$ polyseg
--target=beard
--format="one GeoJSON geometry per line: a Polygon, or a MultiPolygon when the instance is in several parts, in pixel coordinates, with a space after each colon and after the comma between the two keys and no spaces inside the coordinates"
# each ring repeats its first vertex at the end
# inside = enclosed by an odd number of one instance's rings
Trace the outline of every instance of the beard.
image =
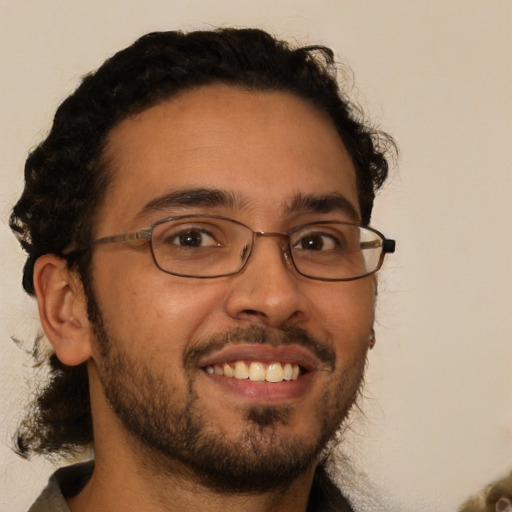
{"type": "MultiPolygon", "coordinates": [[[[294,411],[290,405],[251,406],[244,409],[242,426],[235,439],[227,437],[204,413],[192,379],[188,379],[185,393],[177,391],[170,381],[168,372],[157,375],[140,361],[132,358],[122,348],[123,342],[108,334],[98,307],[89,303],[92,321],[101,356],[96,365],[103,391],[110,406],[143,455],[139,459],[142,465],[151,467],[160,474],[175,475],[180,473],[214,491],[226,493],[253,493],[284,489],[313,465],[327,444],[339,430],[357,397],[363,378],[367,351],[362,348],[357,364],[342,374],[333,374],[333,381],[313,409],[302,412],[314,418],[318,425],[316,437],[307,438],[294,432],[292,427],[286,428],[294,411]]],[[[313,351],[319,359],[335,366],[335,354],[301,328],[285,326],[276,333],[260,327],[234,329],[203,341],[183,353],[183,368],[197,371],[196,361],[207,353],[239,340],[256,343],[283,344],[300,343],[313,351]]]]}

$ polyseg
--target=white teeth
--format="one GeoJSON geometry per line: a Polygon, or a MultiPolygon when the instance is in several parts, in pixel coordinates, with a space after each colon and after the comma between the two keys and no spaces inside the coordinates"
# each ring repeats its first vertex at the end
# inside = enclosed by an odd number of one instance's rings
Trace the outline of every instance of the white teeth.
{"type": "Polygon", "coordinates": [[[269,382],[274,382],[274,383],[282,381],[284,376],[284,372],[282,367],[280,363],[276,362],[277,363],[272,363],[268,366],[267,370],[266,379],[269,382]]]}
{"type": "Polygon", "coordinates": [[[265,364],[257,361],[252,361],[248,367],[244,361],[236,361],[233,366],[227,363],[208,366],[204,369],[207,373],[242,380],[248,379],[257,382],[265,381],[273,383],[276,383],[284,381],[297,380],[301,372],[298,364],[285,363],[284,366],[279,362],[274,362],[270,364],[265,368],[265,364]]]}
{"type": "Polygon", "coordinates": [[[237,379],[247,379],[249,376],[248,369],[244,362],[242,361],[237,361],[235,364],[234,377],[237,379]]]}
{"type": "Polygon", "coordinates": [[[225,377],[234,377],[235,373],[234,369],[228,364],[226,362],[223,367],[225,377]]]}
{"type": "Polygon", "coordinates": [[[249,372],[248,374],[249,380],[254,381],[264,381],[266,378],[266,374],[265,369],[262,363],[256,362],[251,362],[250,366],[249,367],[249,372]]]}

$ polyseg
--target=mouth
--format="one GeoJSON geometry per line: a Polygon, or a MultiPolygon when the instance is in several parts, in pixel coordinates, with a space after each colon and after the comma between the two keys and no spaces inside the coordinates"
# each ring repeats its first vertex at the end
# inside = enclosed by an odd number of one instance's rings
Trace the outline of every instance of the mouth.
{"type": "Polygon", "coordinates": [[[222,387],[224,393],[233,393],[257,402],[281,402],[301,397],[305,394],[319,375],[329,373],[333,369],[331,364],[322,361],[306,348],[298,345],[288,345],[272,346],[249,344],[225,346],[219,351],[206,355],[198,361],[199,371],[206,377],[208,381],[222,387]]]}
{"type": "Polygon", "coordinates": [[[228,362],[214,364],[203,367],[202,370],[211,375],[223,376],[227,378],[241,380],[248,380],[252,382],[260,382],[279,383],[285,381],[295,381],[305,374],[305,368],[296,363],[275,361],[268,363],[261,361],[255,361],[237,360],[228,362]]]}
{"type": "Polygon", "coordinates": [[[309,396],[316,396],[335,370],[335,355],[327,345],[312,338],[300,328],[289,329],[285,332],[277,332],[261,329],[234,329],[215,339],[211,338],[202,346],[197,346],[191,349],[184,361],[184,365],[193,374],[198,375],[198,386],[203,387],[211,400],[215,395],[224,402],[232,401],[239,406],[245,407],[248,403],[257,404],[285,404],[304,400],[309,396]]]}

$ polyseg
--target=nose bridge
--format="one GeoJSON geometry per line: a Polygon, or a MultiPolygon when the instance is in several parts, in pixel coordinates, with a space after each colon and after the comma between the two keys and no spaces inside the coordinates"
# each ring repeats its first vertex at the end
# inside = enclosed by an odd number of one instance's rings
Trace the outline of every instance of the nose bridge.
{"type": "Polygon", "coordinates": [[[287,246],[288,239],[288,235],[284,233],[276,232],[259,231],[255,231],[254,233],[256,237],[256,238],[263,237],[270,237],[279,238],[284,241],[286,241],[285,242],[287,246]]]}
{"type": "Polygon", "coordinates": [[[229,314],[234,317],[257,322],[262,322],[276,327],[292,319],[306,318],[307,314],[307,306],[305,298],[297,281],[293,266],[287,254],[289,250],[288,238],[286,234],[273,232],[254,232],[254,241],[250,257],[243,271],[238,277],[228,296],[226,307],[229,314]],[[267,237],[267,241],[259,239],[267,237]]]}
{"type": "Polygon", "coordinates": [[[289,252],[289,239],[287,234],[276,232],[254,231],[255,239],[255,247],[256,245],[256,241],[260,238],[275,238],[279,239],[279,248],[281,252],[283,258],[285,262],[290,263],[289,252]]]}
{"type": "Polygon", "coordinates": [[[254,243],[246,270],[249,274],[258,275],[260,281],[265,281],[267,289],[269,286],[269,280],[275,284],[280,283],[278,286],[282,291],[297,287],[296,279],[298,275],[296,267],[290,254],[289,241],[287,234],[276,232],[266,232],[260,231],[255,233],[254,243]]]}

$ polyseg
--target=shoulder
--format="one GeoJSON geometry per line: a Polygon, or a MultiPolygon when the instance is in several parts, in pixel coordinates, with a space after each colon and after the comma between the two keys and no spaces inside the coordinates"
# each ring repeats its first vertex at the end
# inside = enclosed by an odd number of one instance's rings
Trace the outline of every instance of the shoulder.
{"type": "Polygon", "coordinates": [[[28,512],[70,512],[65,499],[76,494],[86,485],[92,475],[94,468],[94,461],[88,461],[83,463],[77,464],[59,469],[52,476],[49,481],[47,486],[31,507],[28,512]]]}
{"type": "Polygon", "coordinates": [[[31,507],[28,512],[70,512],[65,499],[62,493],[59,485],[56,479],[52,476],[47,486],[40,495],[31,507]]]}

